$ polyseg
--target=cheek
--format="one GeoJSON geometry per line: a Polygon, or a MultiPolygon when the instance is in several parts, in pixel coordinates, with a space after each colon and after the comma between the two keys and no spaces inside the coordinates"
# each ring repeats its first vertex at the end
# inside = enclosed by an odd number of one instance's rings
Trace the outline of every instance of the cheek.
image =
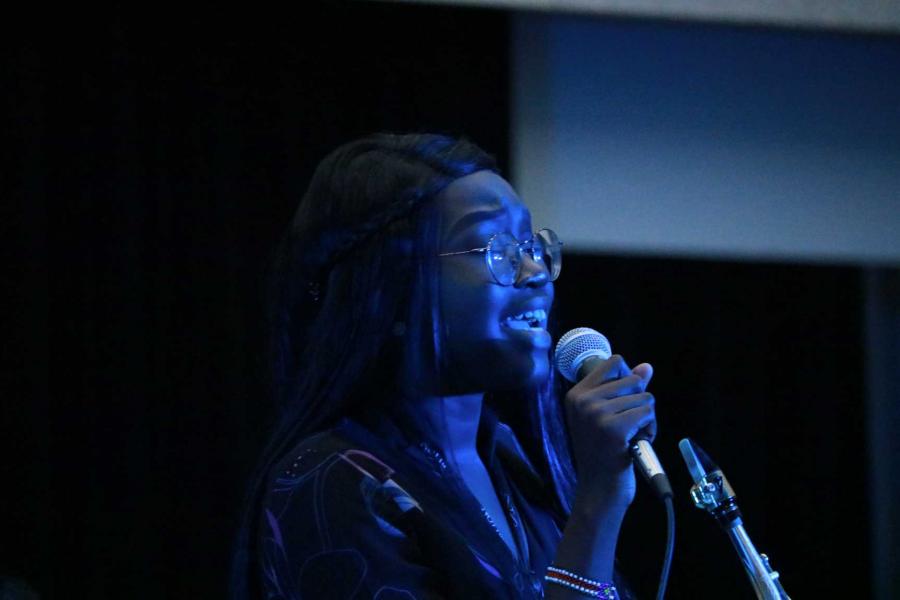
{"type": "Polygon", "coordinates": [[[441,296],[444,365],[448,368],[445,383],[459,393],[477,390],[510,390],[537,385],[546,379],[549,371],[549,351],[545,348],[539,348],[518,336],[512,335],[501,324],[501,319],[510,309],[515,290],[470,277],[465,273],[454,274],[448,271],[442,279],[441,296]]]}
{"type": "Polygon", "coordinates": [[[535,386],[544,381],[549,373],[549,351],[545,348],[540,348],[501,327],[499,317],[501,310],[506,304],[491,296],[474,299],[470,302],[458,302],[446,316],[445,325],[444,363],[448,370],[446,383],[459,393],[481,390],[512,390],[535,386]]]}
{"type": "Polygon", "coordinates": [[[505,304],[501,287],[489,285],[475,287],[458,286],[442,296],[442,315],[445,337],[449,343],[461,341],[472,343],[482,340],[496,339],[500,334],[500,320],[505,304]]]}

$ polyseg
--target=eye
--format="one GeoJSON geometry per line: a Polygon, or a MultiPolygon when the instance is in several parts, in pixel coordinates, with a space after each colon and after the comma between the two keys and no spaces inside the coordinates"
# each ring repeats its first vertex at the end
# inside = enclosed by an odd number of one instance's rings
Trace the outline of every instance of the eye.
{"type": "Polygon", "coordinates": [[[535,262],[543,262],[543,256],[545,249],[541,239],[532,234],[521,238],[528,241],[522,243],[522,249],[530,255],[535,262]]]}
{"type": "Polygon", "coordinates": [[[502,233],[495,236],[491,243],[491,255],[490,259],[496,264],[500,264],[507,263],[514,267],[518,266],[518,242],[508,233],[502,233]]]}

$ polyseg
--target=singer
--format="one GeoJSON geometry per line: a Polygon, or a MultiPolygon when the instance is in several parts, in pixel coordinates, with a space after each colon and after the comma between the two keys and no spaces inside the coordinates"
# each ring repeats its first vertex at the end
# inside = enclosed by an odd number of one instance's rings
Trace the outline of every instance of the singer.
{"type": "Polygon", "coordinates": [[[635,493],[635,475],[627,447],[639,431],[652,438],[656,428],[653,397],[646,391],[653,369],[645,363],[632,368],[615,355],[564,392],[552,367],[552,344],[548,326],[563,249],[554,231],[533,228],[527,207],[498,172],[493,158],[467,140],[434,135],[380,135],[347,143],[326,157],[319,165],[278,250],[270,275],[271,388],[280,412],[248,494],[245,517],[236,546],[232,577],[233,598],[604,598],[631,597],[614,561],[620,526],[635,493]]]}

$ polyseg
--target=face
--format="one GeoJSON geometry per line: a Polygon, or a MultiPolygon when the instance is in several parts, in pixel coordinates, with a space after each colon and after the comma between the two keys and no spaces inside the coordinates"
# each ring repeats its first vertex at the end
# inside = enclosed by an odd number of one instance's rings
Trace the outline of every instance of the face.
{"type": "MultiPolygon", "coordinates": [[[[462,393],[523,389],[537,386],[545,381],[549,372],[549,349],[552,341],[545,327],[553,299],[553,287],[547,267],[541,262],[535,262],[527,252],[523,253],[522,267],[514,283],[508,286],[501,285],[493,278],[482,251],[440,257],[440,300],[447,371],[443,384],[446,393],[462,393]],[[532,313],[530,322],[520,317],[532,313]]],[[[509,232],[520,242],[530,238],[533,230],[529,211],[509,184],[501,177],[489,171],[481,171],[455,180],[434,201],[440,220],[440,254],[486,247],[494,233],[509,232]]]]}

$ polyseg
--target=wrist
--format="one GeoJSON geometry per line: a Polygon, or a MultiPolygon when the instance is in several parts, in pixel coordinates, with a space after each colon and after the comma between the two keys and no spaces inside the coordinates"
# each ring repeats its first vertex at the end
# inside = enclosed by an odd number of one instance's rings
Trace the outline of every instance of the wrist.
{"type": "Polygon", "coordinates": [[[545,581],[551,584],[576,591],[583,595],[606,600],[618,600],[619,597],[615,586],[612,581],[604,582],[588,578],[573,572],[552,565],[548,567],[545,577],[545,581]]]}
{"type": "Polygon", "coordinates": [[[574,504],[572,512],[566,525],[553,563],[562,568],[571,570],[581,575],[603,581],[611,581],[617,540],[628,504],[617,498],[612,498],[607,495],[589,496],[582,495],[574,504]]]}
{"type": "Polygon", "coordinates": [[[579,484],[574,498],[572,511],[573,517],[577,512],[578,517],[584,519],[593,517],[603,514],[613,515],[617,514],[624,516],[634,497],[634,491],[627,488],[616,486],[593,487],[579,484]]]}
{"type": "Polygon", "coordinates": [[[619,500],[593,499],[589,501],[576,501],[573,505],[572,510],[566,525],[566,532],[574,534],[574,537],[580,538],[584,548],[592,552],[596,547],[614,545],[628,507],[628,503],[623,503],[619,500]]]}

